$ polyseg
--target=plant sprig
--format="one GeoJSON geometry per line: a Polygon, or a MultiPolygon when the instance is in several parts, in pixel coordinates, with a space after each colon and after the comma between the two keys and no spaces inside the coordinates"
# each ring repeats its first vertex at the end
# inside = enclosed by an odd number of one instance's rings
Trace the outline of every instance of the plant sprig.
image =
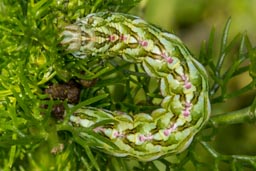
{"type": "Polygon", "coordinates": [[[255,87],[255,76],[252,74],[250,74],[252,79],[249,83],[242,88],[236,91],[232,92],[228,92],[227,88],[229,87],[230,80],[235,77],[252,70],[251,64],[256,60],[253,57],[255,50],[252,45],[246,33],[242,34],[237,34],[229,43],[228,38],[231,21],[231,19],[229,18],[223,31],[222,39],[220,44],[219,53],[216,58],[214,56],[216,55],[216,51],[214,51],[214,38],[215,30],[213,27],[209,38],[208,45],[204,44],[202,46],[200,55],[199,59],[205,63],[203,64],[208,66],[208,71],[210,75],[213,80],[212,81],[210,93],[212,97],[211,103],[218,103],[223,102],[230,98],[237,97],[251,90],[255,87]],[[214,61],[215,58],[217,61],[214,61]],[[220,93],[216,92],[220,91],[220,93]]]}

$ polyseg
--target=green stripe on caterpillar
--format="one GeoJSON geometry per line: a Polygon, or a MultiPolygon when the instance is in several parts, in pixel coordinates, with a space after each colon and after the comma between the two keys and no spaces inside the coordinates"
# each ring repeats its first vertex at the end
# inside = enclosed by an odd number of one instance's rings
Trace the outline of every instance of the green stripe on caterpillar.
{"type": "MultiPolygon", "coordinates": [[[[142,64],[145,73],[160,80],[160,92],[163,98],[160,107],[150,113],[140,113],[132,115],[122,114],[118,111],[109,111],[104,109],[91,107],[83,107],[74,112],[70,117],[70,123],[75,127],[84,127],[112,142],[116,146],[109,146],[100,139],[94,138],[98,144],[96,148],[101,149],[110,154],[117,156],[131,156],[143,161],[149,161],[167,154],[176,154],[181,152],[187,148],[195,135],[203,126],[208,120],[210,113],[210,104],[208,94],[208,88],[207,75],[203,66],[195,60],[182,42],[174,35],[164,31],[156,27],[137,17],[125,14],[105,12],[91,14],[66,27],[62,33],[63,39],[61,43],[67,47],[67,51],[72,52],[73,56],[79,58],[92,58],[95,56],[105,56],[101,58],[107,59],[113,56],[119,56],[125,61],[142,64]],[[104,124],[99,126],[99,122],[104,124]]],[[[92,138],[82,131],[79,136],[85,138],[92,138]]]]}

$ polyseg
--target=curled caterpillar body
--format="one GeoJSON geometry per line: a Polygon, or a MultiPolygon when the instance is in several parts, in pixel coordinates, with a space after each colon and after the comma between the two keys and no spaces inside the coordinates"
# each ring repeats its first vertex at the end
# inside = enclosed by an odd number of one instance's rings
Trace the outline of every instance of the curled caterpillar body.
{"type": "MultiPolygon", "coordinates": [[[[116,111],[110,111],[98,108],[88,107],[84,107],[79,109],[70,117],[70,121],[74,127],[84,127],[92,130],[96,133],[112,142],[114,146],[107,145],[102,139],[95,139],[98,148],[116,156],[132,156],[143,161],[150,161],[166,154],[176,154],[181,152],[188,147],[194,136],[202,127],[208,119],[210,114],[210,105],[208,95],[208,89],[207,76],[205,70],[201,64],[195,60],[179,38],[152,25],[137,17],[118,13],[101,12],[88,15],[87,17],[80,19],[75,23],[66,27],[62,34],[64,38],[61,43],[67,46],[67,50],[72,52],[73,56],[79,58],[85,58],[100,55],[105,59],[114,55],[119,56],[125,61],[137,63],[141,63],[145,72],[151,77],[159,78],[160,91],[163,98],[160,107],[150,113],[140,113],[132,115],[122,114],[116,111]]],[[[81,131],[80,136],[86,138],[95,138],[81,131]]]]}

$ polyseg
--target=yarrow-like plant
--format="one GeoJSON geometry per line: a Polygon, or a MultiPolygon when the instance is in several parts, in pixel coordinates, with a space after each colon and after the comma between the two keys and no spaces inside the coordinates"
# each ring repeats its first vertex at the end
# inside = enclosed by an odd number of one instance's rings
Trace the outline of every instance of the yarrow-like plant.
{"type": "Polygon", "coordinates": [[[218,56],[215,47],[213,28],[208,42],[202,44],[199,59],[194,58],[184,44],[176,36],[150,24],[139,18],[127,14],[130,8],[136,5],[138,1],[95,0],[91,1],[71,0],[67,1],[61,0],[15,1],[3,0],[0,4],[0,34],[1,38],[0,51],[0,158],[0,170],[194,170],[221,170],[225,163],[230,164],[230,170],[256,169],[256,156],[242,155],[227,155],[217,151],[212,144],[217,128],[223,125],[251,122],[255,122],[255,99],[248,107],[227,113],[216,115],[210,111],[210,104],[215,105],[253,90],[255,86],[255,72],[256,51],[246,34],[238,34],[232,41],[228,41],[228,37],[231,20],[228,21],[224,29],[218,56]],[[244,88],[231,92],[227,88],[230,80],[243,73],[248,73],[252,80],[244,88]],[[203,160],[199,154],[205,155],[209,156],[203,160]]]}

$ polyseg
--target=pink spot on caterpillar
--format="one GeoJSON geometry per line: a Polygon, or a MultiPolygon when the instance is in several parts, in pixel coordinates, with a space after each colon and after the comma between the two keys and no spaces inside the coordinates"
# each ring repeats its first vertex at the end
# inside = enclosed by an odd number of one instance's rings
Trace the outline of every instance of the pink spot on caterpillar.
{"type": "Polygon", "coordinates": [[[121,36],[120,34],[120,40],[122,41],[126,41],[127,40],[127,36],[126,36],[122,34],[121,36]]]}
{"type": "Polygon", "coordinates": [[[181,77],[184,82],[184,86],[186,89],[190,89],[192,86],[187,77],[188,76],[182,75],[181,77]]]}
{"type": "Polygon", "coordinates": [[[184,117],[188,117],[190,114],[190,110],[189,109],[185,109],[184,111],[183,109],[183,115],[184,117]]]}
{"type": "Polygon", "coordinates": [[[184,82],[188,80],[187,79],[186,75],[182,75],[181,78],[184,82]]]}
{"type": "Polygon", "coordinates": [[[164,129],[164,134],[165,136],[169,136],[177,127],[177,125],[176,124],[172,124],[171,127],[165,130],[164,129]]]}
{"type": "Polygon", "coordinates": [[[190,102],[186,102],[185,104],[186,105],[184,106],[188,108],[192,106],[190,102]]]}
{"type": "Polygon", "coordinates": [[[118,131],[114,131],[113,136],[116,138],[120,137],[124,137],[124,134],[123,134],[118,131]]]}
{"type": "Polygon", "coordinates": [[[109,37],[109,41],[113,42],[116,41],[117,37],[114,35],[110,35],[109,37]]]}
{"type": "Polygon", "coordinates": [[[172,58],[165,53],[161,53],[161,55],[170,65],[173,61],[173,58],[172,58]]]}
{"type": "Polygon", "coordinates": [[[147,47],[148,46],[148,42],[146,41],[139,41],[139,44],[144,47],[147,47]]]}
{"type": "Polygon", "coordinates": [[[184,118],[185,117],[188,117],[190,114],[191,106],[192,106],[190,102],[186,102],[185,104],[185,108],[182,113],[183,113],[184,118]]]}
{"type": "Polygon", "coordinates": [[[172,63],[173,61],[174,60],[170,57],[167,57],[166,59],[168,63],[172,63]]]}
{"type": "Polygon", "coordinates": [[[93,132],[99,133],[100,132],[104,132],[105,130],[105,128],[101,127],[97,127],[93,129],[95,131],[93,132]]]}
{"type": "Polygon", "coordinates": [[[186,89],[190,89],[192,87],[191,83],[185,83],[185,87],[186,89]]]}
{"type": "Polygon", "coordinates": [[[142,142],[150,140],[154,139],[153,138],[153,136],[151,135],[145,135],[147,136],[143,135],[140,135],[139,138],[140,141],[142,142]]]}

